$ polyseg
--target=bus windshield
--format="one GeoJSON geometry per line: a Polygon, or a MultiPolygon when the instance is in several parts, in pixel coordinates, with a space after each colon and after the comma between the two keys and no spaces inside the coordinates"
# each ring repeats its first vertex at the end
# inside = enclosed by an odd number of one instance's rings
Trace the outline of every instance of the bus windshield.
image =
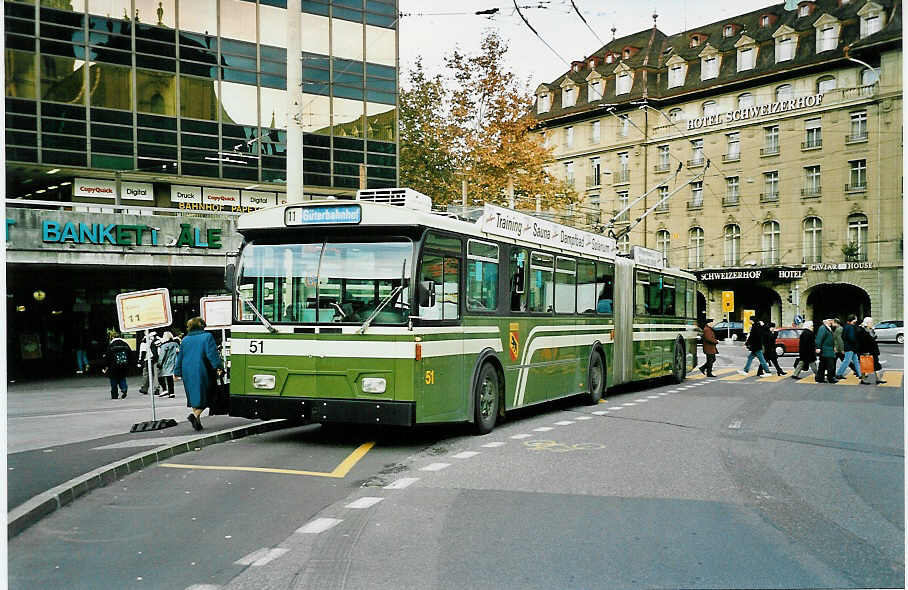
{"type": "MultiPolygon", "coordinates": [[[[256,308],[266,320],[274,324],[325,323],[363,323],[381,306],[379,311],[372,320],[372,324],[402,324],[409,318],[410,279],[412,266],[413,243],[401,238],[400,241],[285,244],[250,244],[244,249],[238,275],[238,296],[256,308]],[[383,301],[393,294],[391,301],[383,301]]],[[[237,319],[241,321],[256,321],[255,313],[241,301],[236,306],[237,319]]]]}

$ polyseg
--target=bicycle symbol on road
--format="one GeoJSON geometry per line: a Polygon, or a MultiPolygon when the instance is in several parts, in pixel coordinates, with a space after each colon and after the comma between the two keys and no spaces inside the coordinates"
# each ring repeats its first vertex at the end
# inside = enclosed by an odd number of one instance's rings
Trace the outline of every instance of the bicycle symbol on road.
{"type": "Polygon", "coordinates": [[[558,453],[562,453],[574,451],[593,450],[603,449],[604,445],[596,443],[579,443],[571,445],[549,440],[531,440],[523,443],[530,451],[545,451],[558,453]]]}

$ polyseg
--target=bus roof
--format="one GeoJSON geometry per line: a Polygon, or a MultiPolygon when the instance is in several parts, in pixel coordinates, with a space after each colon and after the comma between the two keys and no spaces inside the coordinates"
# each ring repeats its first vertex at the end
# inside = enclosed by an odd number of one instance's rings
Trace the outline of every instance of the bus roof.
{"type": "MultiPolygon", "coordinates": [[[[392,226],[433,228],[476,238],[543,248],[554,253],[612,261],[619,256],[615,239],[559,224],[514,210],[486,204],[481,217],[475,223],[441,213],[361,200],[320,200],[280,205],[245,213],[238,218],[237,228],[240,233],[259,230],[274,230],[303,227],[312,229],[316,227],[337,228],[356,226],[388,227],[392,226]]],[[[638,260],[636,265],[693,279],[691,274],[676,268],[660,268],[638,260]]]]}

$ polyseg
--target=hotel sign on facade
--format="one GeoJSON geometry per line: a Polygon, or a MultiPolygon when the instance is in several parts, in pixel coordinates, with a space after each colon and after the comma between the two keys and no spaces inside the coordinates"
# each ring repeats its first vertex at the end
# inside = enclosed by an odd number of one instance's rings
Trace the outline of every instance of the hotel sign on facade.
{"type": "Polygon", "coordinates": [[[693,130],[711,127],[721,124],[729,124],[739,121],[753,119],[769,115],[820,106],[823,99],[823,94],[817,94],[795,99],[782,100],[774,103],[747,107],[719,114],[695,118],[687,120],[687,130],[693,130]]]}

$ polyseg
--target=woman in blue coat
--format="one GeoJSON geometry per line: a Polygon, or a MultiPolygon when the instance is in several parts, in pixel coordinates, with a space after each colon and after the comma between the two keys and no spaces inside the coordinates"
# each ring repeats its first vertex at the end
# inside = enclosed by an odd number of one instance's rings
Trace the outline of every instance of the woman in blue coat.
{"type": "Polygon", "coordinates": [[[210,333],[204,331],[205,323],[200,317],[194,317],[187,322],[187,333],[182,340],[174,369],[174,375],[182,377],[187,398],[187,405],[193,409],[187,418],[195,430],[202,430],[200,416],[203,410],[209,406],[209,392],[215,378],[221,374],[223,366],[214,338],[210,333]]]}

